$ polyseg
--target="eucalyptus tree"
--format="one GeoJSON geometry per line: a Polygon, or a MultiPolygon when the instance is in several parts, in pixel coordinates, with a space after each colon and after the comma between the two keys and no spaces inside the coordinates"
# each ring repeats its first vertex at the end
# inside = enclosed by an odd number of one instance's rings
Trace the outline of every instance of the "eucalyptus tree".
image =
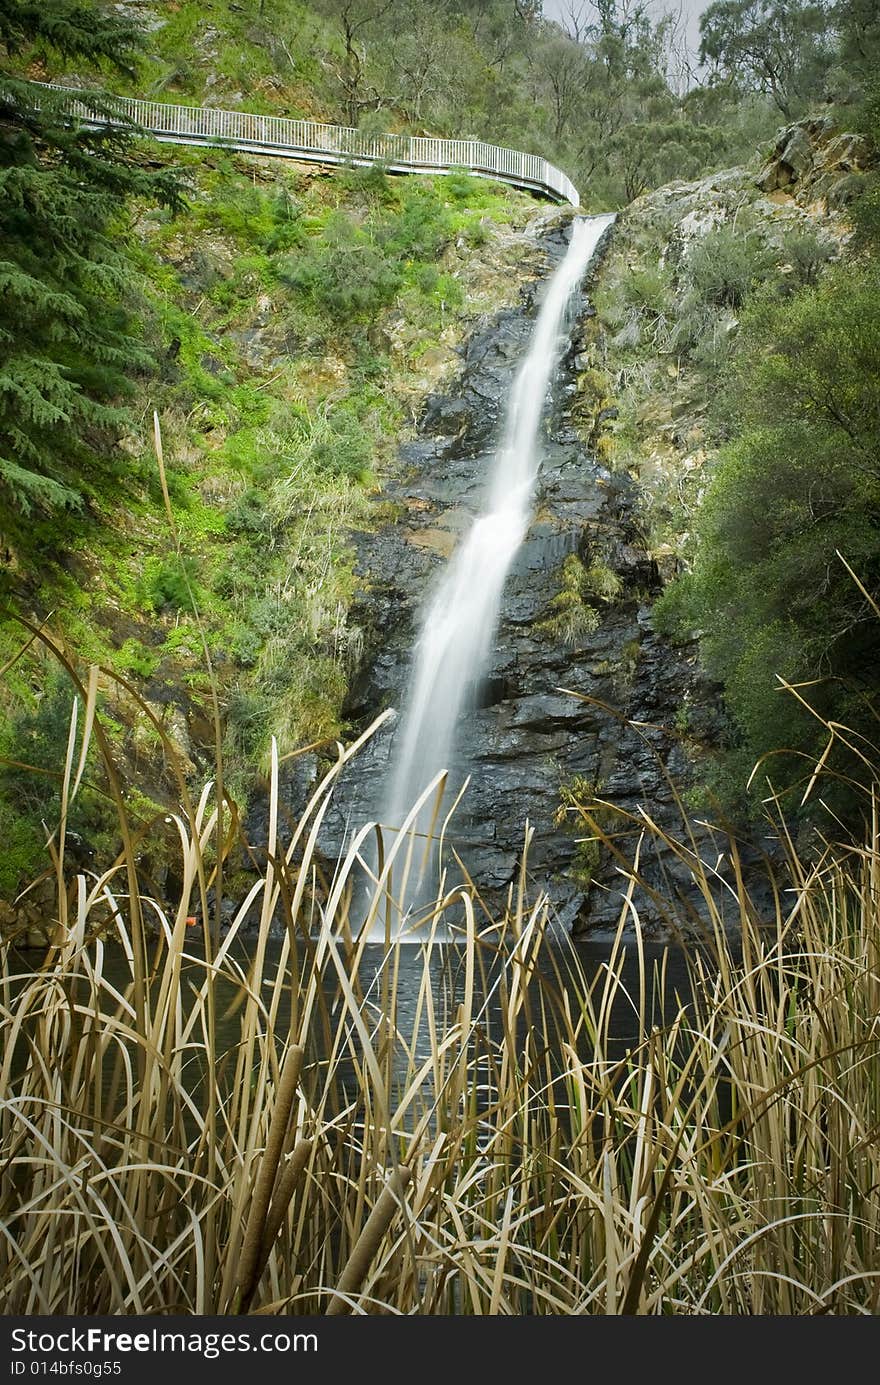
{"type": "Polygon", "coordinates": [[[341,115],[347,126],[356,127],[363,113],[390,104],[379,78],[382,67],[378,51],[383,35],[383,22],[386,31],[400,0],[316,0],[315,9],[327,20],[336,40],[334,48],[324,54],[322,61],[333,82],[341,115]]]}
{"type": "Polygon", "coordinates": [[[822,94],[822,84],[833,57],[833,28],[829,8],[819,0],[734,0],[715,0],[702,15],[700,57],[721,77],[745,89],[758,90],[768,97],[787,119],[793,118],[811,101],[822,94]]]}

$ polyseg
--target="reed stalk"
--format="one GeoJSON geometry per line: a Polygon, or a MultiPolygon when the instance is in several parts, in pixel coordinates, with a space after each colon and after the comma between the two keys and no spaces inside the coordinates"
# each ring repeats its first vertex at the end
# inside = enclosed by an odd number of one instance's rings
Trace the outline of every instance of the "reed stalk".
{"type": "MultiPolygon", "coordinates": [[[[677,835],[643,815],[621,825],[637,835],[628,855],[604,808],[583,826],[620,855],[619,928],[600,962],[553,937],[551,900],[532,884],[527,840],[507,906],[492,910],[465,873],[426,907],[419,941],[370,946],[349,908],[369,825],[326,884],[317,846],[336,780],[368,738],[337,754],[297,823],[283,824],[276,754],[268,790],[272,847],[267,867],[237,899],[226,936],[197,938],[185,921],[229,848],[231,808],[209,787],[194,801],[183,790],[170,822],[120,827],[120,855],[93,873],[70,871],[65,818],[80,791],[87,757],[106,757],[119,815],[126,815],[122,784],[102,723],[97,677],[70,669],[79,703],[59,778],[61,815],[51,840],[59,903],[52,944],[43,956],[0,943],[0,1311],[9,1314],[225,1313],[684,1314],[875,1314],[880,1300],[880,824],[875,806],[862,841],[801,857],[778,822],[785,861],[766,873],[759,904],[732,838],[719,833],[710,852],[684,820],[677,835]],[[685,952],[650,945],[641,917],[656,895],[640,864],[654,841],[692,878],[692,904],[661,900],[672,926],[698,935],[685,952]],[[151,894],[140,868],[140,841],[163,829],[175,838],[182,895],[170,906],[151,894]]],[[[421,847],[398,839],[380,855],[367,916],[394,920],[402,874],[421,847]]],[[[447,860],[454,847],[454,821],[442,824],[447,860]]]]}

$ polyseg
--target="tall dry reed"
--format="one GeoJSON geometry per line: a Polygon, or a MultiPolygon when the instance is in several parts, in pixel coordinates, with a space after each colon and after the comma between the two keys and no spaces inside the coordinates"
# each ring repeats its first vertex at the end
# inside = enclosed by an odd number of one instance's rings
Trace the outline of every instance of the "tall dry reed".
{"type": "MultiPolygon", "coordinates": [[[[875,1312],[880,1294],[880,833],[876,820],[863,848],[803,863],[789,842],[786,884],[764,912],[751,900],[731,842],[725,889],[741,925],[733,942],[721,920],[718,865],[642,820],[691,875],[705,922],[704,946],[691,952],[685,993],[671,1000],[641,943],[638,870],[621,873],[620,928],[595,975],[551,933],[549,900],[528,897],[528,833],[519,879],[499,917],[490,918],[467,880],[427,908],[419,941],[370,947],[350,908],[354,881],[368,856],[366,828],[327,882],[315,846],[339,773],[360,747],[340,752],[298,823],[282,831],[277,755],[270,779],[266,868],[237,906],[225,937],[189,928],[188,917],[214,918],[232,808],[221,816],[213,787],[172,817],[179,844],[180,898],[169,912],[140,883],[136,832],[128,827],[91,676],[78,697],[62,779],[60,821],[52,841],[58,902],[54,944],[43,958],[3,943],[0,988],[0,1309],[9,1314],[169,1313],[792,1314],[875,1312]],[[64,836],[91,740],[106,758],[121,823],[121,856],[94,876],[68,870],[64,836]],[[614,1028],[622,1006],[630,1015],[631,1038],[624,1044],[614,1028]],[[638,957],[636,985],[625,982],[626,947],[638,957]]],[[[398,836],[374,873],[367,922],[392,916],[409,846],[398,836]]]]}

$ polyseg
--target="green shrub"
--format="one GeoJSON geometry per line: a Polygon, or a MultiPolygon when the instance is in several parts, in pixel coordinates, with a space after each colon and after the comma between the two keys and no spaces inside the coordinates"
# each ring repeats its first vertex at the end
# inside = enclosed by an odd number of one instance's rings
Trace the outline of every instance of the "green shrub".
{"type": "Polygon", "coordinates": [[[602,785],[579,775],[575,775],[560,784],[559,804],[554,815],[554,823],[577,837],[570,871],[573,881],[583,889],[590,889],[595,873],[602,861],[602,844],[594,829],[601,826],[603,830],[611,826],[611,811],[596,804],[596,800],[601,794],[602,785]]]}
{"type": "Polygon", "coordinates": [[[222,455],[235,471],[251,476],[258,470],[266,450],[265,440],[258,428],[246,427],[237,430],[228,436],[222,447],[222,455]]]}
{"type": "Polygon", "coordinates": [[[143,678],[151,677],[160,661],[161,653],[157,649],[144,645],[140,640],[129,637],[117,651],[114,661],[115,666],[123,673],[133,673],[143,678]]]}
{"type": "Polygon", "coordinates": [[[598,561],[593,561],[583,574],[582,581],[583,588],[593,596],[602,601],[611,602],[621,593],[623,584],[621,578],[609,567],[598,561]]]}
{"type": "Polygon", "coordinates": [[[752,291],[771,273],[775,266],[775,255],[756,232],[727,223],[710,232],[692,246],[682,271],[683,288],[676,322],[669,339],[675,349],[688,352],[700,363],[716,363],[730,348],[735,314],[741,310],[752,291]]]}
{"type": "Polygon", "coordinates": [[[149,557],[145,563],[143,576],[139,584],[138,595],[147,608],[157,613],[167,609],[189,613],[193,613],[196,588],[197,563],[193,557],[179,558],[175,555],[170,557],[149,557]]]}
{"type": "MultiPolygon", "coordinates": [[[[832,720],[873,741],[880,702],[880,621],[840,558],[844,558],[873,597],[880,589],[880,284],[876,271],[852,267],[828,272],[819,284],[786,298],[758,296],[743,318],[742,331],[721,412],[730,436],[697,517],[693,571],[671,588],[657,610],[663,625],[703,630],[702,654],[711,674],[722,683],[734,727],[730,748],[743,778],[759,756],[786,750],[789,756],[775,759],[770,771],[779,788],[808,776],[811,759],[820,755],[828,734],[820,719],[832,720]],[[780,679],[805,684],[799,698],[780,692],[780,679]]],[[[829,763],[843,777],[825,792],[847,811],[859,802],[854,786],[865,783],[866,768],[839,742],[829,763]]]]}
{"type": "Polygon", "coordinates": [[[549,604],[550,613],[535,626],[536,630],[567,645],[575,646],[599,626],[599,614],[587,600],[590,590],[587,570],[577,554],[569,554],[563,562],[560,575],[560,590],[549,604]]]}
{"type": "Polygon", "coordinates": [[[756,232],[738,229],[735,224],[725,224],[716,228],[694,244],[687,259],[686,270],[691,292],[698,302],[715,307],[741,308],[756,283],[763,279],[774,264],[774,255],[756,232]]]}
{"type": "Polygon", "coordinates": [[[412,180],[407,188],[396,215],[384,217],[377,227],[377,237],[387,254],[398,262],[416,260],[430,263],[438,256],[452,232],[452,218],[432,185],[412,180]]]}
{"type": "Polygon", "coordinates": [[[393,205],[396,201],[397,193],[385,166],[380,161],[367,166],[346,168],[338,174],[340,184],[348,194],[365,204],[373,206],[384,206],[393,205]]]}
{"type": "MultiPolygon", "coordinates": [[[[51,863],[46,847],[47,835],[54,830],[60,811],[60,783],[67,752],[74,693],[67,676],[51,671],[45,673],[39,694],[22,703],[5,718],[0,735],[0,830],[3,834],[3,850],[0,854],[0,897],[12,898],[24,878],[31,879],[51,863]]],[[[93,845],[113,830],[114,814],[110,802],[93,784],[88,771],[68,818],[68,830],[93,845]]],[[[80,715],[74,765],[79,754],[82,720],[80,715]]]]}
{"type": "Polygon", "coordinates": [[[459,310],[463,307],[465,300],[464,288],[458,278],[448,274],[441,274],[435,293],[435,297],[440,299],[447,309],[459,310]]]}
{"type": "Polygon", "coordinates": [[[789,231],[782,240],[781,255],[791,271],[792,287],[797,287],[816,284],[822,272],[836,254],[836,248],[833,242],[819,235],[809,227],[798,227],[789,231]]]}
{"type": "Polygon", "coordinates": [[[337,323],[368,320],[393,299],[400,287],[401,277],[399,267],[371,237],[342,212],[335,212],[328,218],[322,238],[310,240],[296,256],[285,258],[279,270],[279,276],[286,285],[309,302],[317,311],[325,313],[337,323]]]}
{"type": "Polygon", "coordinates": [[[230,532],[256,537],[269,535],[272,527],[271,516],[266,506],[265,495],[261,490],[251,487],[238,496],[229,510],[227,521],[230,532]]]}
{"type": "Polygon", "coordinates": [[[481,200],[486,194],[486,186],[484,182],[463,168],[456,168],[437,182],[451,201],[473,205],[481,200]]]}
{"type": "Polygon", "coordinates": [[[666,268],[658,263],[637,267],[625,276],[620,287],[620,295],[623,303],[628,307],[634,308],[650,317],[658,317],[669,313],[672,306],[672,289],[671,276],[666,268]]]}
{"type": "Polygon", "coordinates": [[[436,290],[440,281],[440,272],[435,264],[420,264],[413,269],[412,280],[419,291],[427,295],[433,294],[436,290]]]}
{"type": "Polygon", "coordinates": [[[471,220],[466,224],[463,234],[468,245],[473,249],[481,249],[488,245],[490,237],[488,228],[481,219],[477,220],[471,220]]]}
{"type": "Polygon", "coordinates": [[[373,439],[355,415],[341,408],[327,417],[328,427],[314,440],[313,457],[318,469],[335,476],[344,477],[365,483],[370,479],[374,447],[373,439]]]}
{"type": "Polygon", "coordinates": [[[266,252],[272,255],[289,250],[303,242],[304,236],[302,225],[302,208],[289,189],[279,186],[273,196],[271,206],[271,228],[264,242],[266,252]]]}

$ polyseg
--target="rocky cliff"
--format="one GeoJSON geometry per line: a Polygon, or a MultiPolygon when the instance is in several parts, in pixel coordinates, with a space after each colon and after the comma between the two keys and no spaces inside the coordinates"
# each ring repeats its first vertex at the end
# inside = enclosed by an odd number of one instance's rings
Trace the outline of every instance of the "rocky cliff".
{"type": "MultiPolygon", "coordinates": [[[[819,264],[834,258],[848,233],[844,210],[859,176],[860,142],[833,134],[826,122],[808,122],[781,133],[760,172],[738,168],[691,184],[672,184],[639,200],[620,218],[603,262],[579,305],[572,339],[554,387],[532,525],[506,588],[491,670],[462,729],[452,782],[470,773],[471,786],[455,817],[451,840],[486,898],[500,900],[516,877],[526,818],[535,832],[528,858],[533,888],[550,888],[560,924],[578,934],[597,933],[618,921],[626,881],[619,867],[640,849],[640,879],[632,904],[647,932],[666,932],[669,915],[653,894],[696,907],[689,873],[653,832],[643,837],[643,810],[667,833],[684,830],[679,795],[699,777],[699,761],[717,739],[722,720],[717,693],[700,672],[697,641],[672,645],[654,629],[653,603],[681,562],[689,507],[697,505],[714,449],[708,410],[724,350],[711,367],[675,338],[675,325],[688,308],[688,262],[694,246],[725,225],[757,239],[780,274],[791,272],[785,257],[807,232],[814,237],[819,264]],[[651,337],[628,309],[626,282],[657,267],[668,276],[667,322],[654,321],[651,337]],[[608,840],[599,842],[585,826],[577,805],[590,805],[608,840]]],[[[386,706],[402,706],[420,609],[433,580],[478,509],[507,387],[528,339],[540,284],[563,250],[566,218],[543,216],[534,227],[537,278],[522,290],[521,304],[482,323],[462,349],[456,381],[424,402],[416,439],[404,446],[383,498],[388,521],[358,539],[356,618],[366,638],[346,710],[359,728],[386,706]]],[[[375,740],[342,786],[321,843],[330,858],[340,851],[352,826],[378,814],[393,728],[375,740]]],[[[695,841],[722,879],[732,871],[723,847],[707,829],[698,830],[695,841]]],[[[721,304],[713,328],[722,344],[736,339],[737,311],[721,304]]]]}
{"type": "MultiPolygon", "coordinates": [[[[535,831],[528,861],[535,890],[550,885],[560,925],[597,928],[615,919],[620,902],[593,844],[580,842],[565,815],[566,795],[577,786],[635,813],[638,803],[672,804],[667,772],[680,779],[685,767],[670,725],[693,674],[693,661],[660,641],[651,629],[650,604],[659,576],[640,535],[636,489],[628,476],[613,474],[584,439],[578,379],[588,367],[594,310],[586,293],[577,307],[575,328],[553,390],[532,524],[506,587],[491,669],[461,730],[451,781],[471,775],[471,786],[455,817],[450,840],[485,897],[497,901],[516,876],[526,817],[535,831]]],[[[358,571],[363,582],[354,614],[365,634],[364,654],[350,693],[347,712],[360,727],[386,706],[401,707],[407,685],[420,609],[439,570],[478,511],[513,367],[526,349],[541,283],[564,249],[567,222],[555,215],[535,227],[537,279],[522,290],[522,302],[481,325],[462,349],[460,373],[448,390],[425,400],[417,437],[401,449],[398,466],[383,495],[389,521],[358,539],[358,571]]],[[[351,827],[379,813],[393,727],[376,738],[340,786],[320,844],[330,858],[341,851],[351,827]]]]}

